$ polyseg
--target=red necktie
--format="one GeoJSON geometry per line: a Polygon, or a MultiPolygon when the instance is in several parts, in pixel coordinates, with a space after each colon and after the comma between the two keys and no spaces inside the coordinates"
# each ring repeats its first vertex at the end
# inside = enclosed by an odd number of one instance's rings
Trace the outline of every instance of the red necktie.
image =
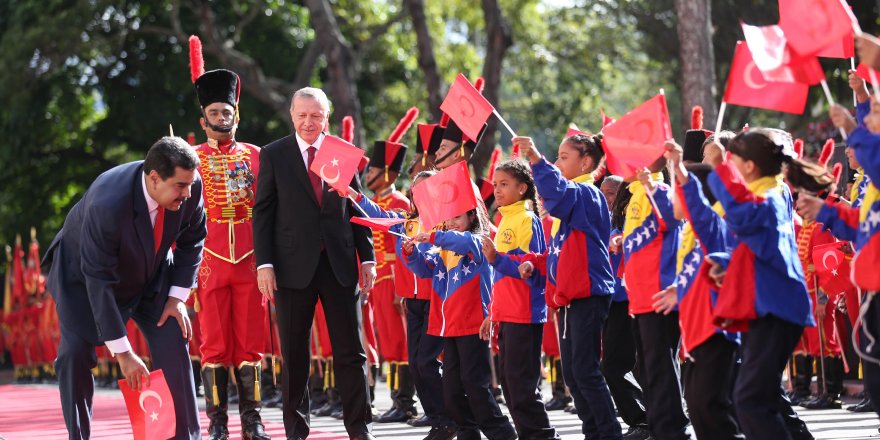
{"type": "Polygon", "coordinates": [[[164,228],[164,216],[165,218],[164,210],[161,206],[157,208],[157,212],[155,220],[153,227],[154,249],[154,253],[158,254],[162,239],[164,228]]]}
{"type": "Polygon", "coordinates": [[[307,155],[308,163],[307,165],[309,177],[319,206],[321,206],[322,198],[322,183],[320,177],[310,169],[315,158],[317,148],[310,146],[307,150],[307,155]]]}

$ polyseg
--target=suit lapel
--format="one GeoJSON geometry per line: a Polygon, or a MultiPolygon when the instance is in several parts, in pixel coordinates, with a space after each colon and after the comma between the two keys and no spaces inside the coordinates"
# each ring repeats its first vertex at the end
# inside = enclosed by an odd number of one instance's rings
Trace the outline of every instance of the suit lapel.
{"type": "Polygon", "coordinates": [[[145,269],[149,275],[155,258],[153,237],[152,238],[153,230],[142,186],[143,185],[139,179],[143,179],[143,172],[137,172],[134,184],[133,192],[134,196],[134,227],[139,240],[141,244],[145,265],[145,269]]]}
{"type": "Polygon", "coordinates": [[[282,150],[284,161],[293,167],[294,173],[309,195],[315,204],[319,206],[309,177],[307,169],[297,142],[295,135],[290,135],[289,138],[290,142],[282,150]]]}

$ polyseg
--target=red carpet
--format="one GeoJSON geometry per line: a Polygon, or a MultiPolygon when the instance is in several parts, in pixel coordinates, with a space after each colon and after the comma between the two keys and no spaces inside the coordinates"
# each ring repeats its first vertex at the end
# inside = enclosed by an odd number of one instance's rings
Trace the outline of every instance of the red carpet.
{"type": "MultiPolygon", "coordinates": [[[[34,439],[59,440],[68,439],[61,410],[58,389],[45,386],[1,385],[0,390],[0,438],[7,440],[30,440],[34,439]]],[[[99,392],[94,398],[93,405],[92,439],[111,439],[115,440],[132,439],[130,422],[120,391],[111,395],[99,392]]],[[[265,422],[266,431],[272,438],[284,438],[284,429],[281,423],[265,422]]],[[[240,422],[236,414],[232,414],[229,423],[230,439],[240,439],[240,422]]],[[[312,431],[310,438],[331,439],[340,439],[347,438],[324,432],[312,431]]],[[[206,436],[208,423],[205,413],[201,411],[202,434],[206,436]]]]}

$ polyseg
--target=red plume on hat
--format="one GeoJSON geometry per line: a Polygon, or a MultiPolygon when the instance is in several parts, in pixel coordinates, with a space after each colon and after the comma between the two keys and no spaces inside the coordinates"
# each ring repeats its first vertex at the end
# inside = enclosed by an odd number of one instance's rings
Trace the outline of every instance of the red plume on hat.
{"type": "Polygon", "coordinates": [[[804,142],[802,139],[798,138],[794,140],[793,147],[794,150],[797,155],[798,159],[802,159],[803,158],[804,148],[804,142]]]}
{"type": "Polygon", "coordinates": [[[411,107],[392,132],[387,141],[391,143],[398,143],[403,136],[409,129],[412,125],[414,121],[419,115],[419,111],[417,107],[411,107]]]}
{"type": "Polygon", "coordinates": [[[202,51],[202,45],[200,39],[194,35],[189,37],[189,54],[190,62],[191,80],[194,84],[198,78],[205,73],[203,56],[202,51]]]}
{"type": "Polygon", "coordinates": [[[482,94],[485,87],[485,79],[481,76],[476,79],[474,83],[474,87],[478,92],[482,94]]]}
{"type": "Polygon", "coordinates": [[[819,165],[823,167],[827,167],[833,153],[835,145],[834,139],[828,139],[823,146],[818,160],[819,165]]]}
{"type": "Polygon", "coordinates": [[[352,116],[345,116],[342,120],[342,127],[341,138],[347,142],[353,143],[354,133],[354,121],[352,116]]]}
{"type": "Polygon", "coordinates": [[[502,151],[500,147],[495,147],[492,153],[489,164],[487,173],[487,177],[486,179],[490,182],[492,182],[494,178],[495,170],[502,155],[502,151]]]}
{"type": "Polygon", "coordinates": [[[703,127],[704,111],[701,106],[697,105],[692,108],[691,129],[696,130],[701,130],[703,127]]]}
{"type": "Polygon", "coordinates": [[[842,174],[843,168],[843,167],[842,163],[836,163],[833,168],[832,171],[833,182],[837,185],[839,186],[840,184],[840,178],[842,174]]]}

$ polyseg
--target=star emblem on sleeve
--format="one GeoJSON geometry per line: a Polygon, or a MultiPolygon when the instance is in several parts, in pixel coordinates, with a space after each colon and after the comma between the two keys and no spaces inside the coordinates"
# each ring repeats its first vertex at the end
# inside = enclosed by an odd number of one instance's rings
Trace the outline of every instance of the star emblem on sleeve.
{"type": "Polygon", "coordinates": [[[691,276],[695,273],[695,268],[692,264],[688,264],[688,265],[684,267],[683,272],[686,275],[690,277],[691,276]]]}

